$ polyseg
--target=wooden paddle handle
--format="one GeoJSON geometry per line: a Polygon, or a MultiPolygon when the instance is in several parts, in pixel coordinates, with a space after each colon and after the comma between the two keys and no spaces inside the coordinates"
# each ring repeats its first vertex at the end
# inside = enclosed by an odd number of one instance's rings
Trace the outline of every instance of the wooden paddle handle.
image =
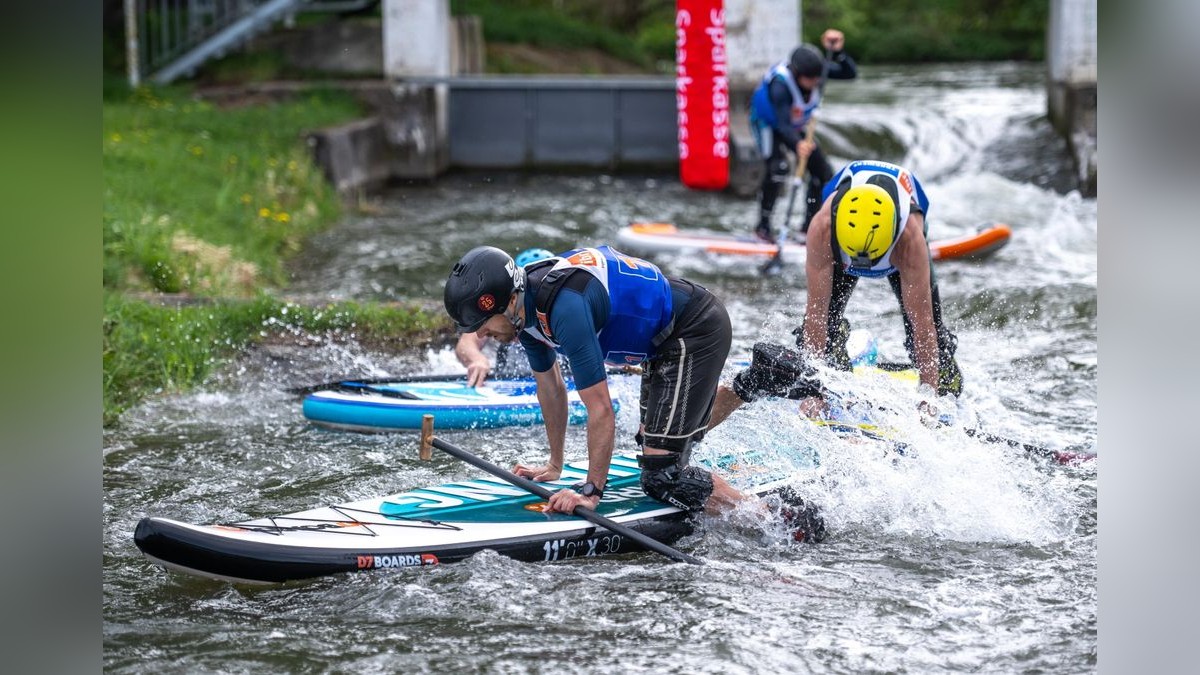
{"type": "Polygon", "coordinates": [[[421,439],[419,453],[419,458],[424,461],[429,461],[432,457],[433,426],[434,418],[433,414],[425,414],[422,416],[421,433],[421,439]]]}
{"type": "MultiPolygon", "coordinates": [[[[808,122],[805,126],[804,140],[812,140],[816,122],[816,117],[814,113],[810,118],[808,122]]],[[[808,157],[798,158],[795,175],[797,179],[802,179],[806,171],[808,157]]]]}

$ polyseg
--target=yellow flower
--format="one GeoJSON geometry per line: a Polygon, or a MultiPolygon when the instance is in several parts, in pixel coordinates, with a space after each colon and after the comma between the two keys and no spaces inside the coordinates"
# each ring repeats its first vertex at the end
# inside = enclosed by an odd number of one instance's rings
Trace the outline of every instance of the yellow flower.
{"type": "Polygon", "coordinates": [[[258,212],[258,215],[263,218],[269,218],[271,214],[271,210],[265,207],[261,207],[258,212]]]}
{"type": "Polygon", "coordinates": [[[122,137],[120,133],[115,132],[110,135],[110,140],[114,143],[119,143],[122,141],[122,137]]]}
{"type": "Polygon", "coordinates": [[[275,220],[282,223],[286,223],[290,221],[290,217],[288,213],[284,212],[281,212],[275,215],[275,220]]]}

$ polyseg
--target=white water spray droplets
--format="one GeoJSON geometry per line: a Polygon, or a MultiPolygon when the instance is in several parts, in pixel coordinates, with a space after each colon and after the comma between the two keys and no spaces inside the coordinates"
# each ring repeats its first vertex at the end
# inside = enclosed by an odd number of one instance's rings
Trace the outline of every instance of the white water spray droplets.
{"type": "Polygon", "coordinates": [[[905,440],[901,453],[895,441],[845,434],[799,417],[794,400],[764,400],[745,407],[710,434],[702,445],[703,456],[731,455],[738,461],[757,463],[767,471],[795,476],[797,492],[821,506],[831,531],[860,527],[877,533],[965,542],[1028,542],[1046,544],[1066,539],[1075,526],[1074,506],[1064,486],[1048,478],[1035,462],[1017,451],[976,440],[957,427],[927,428],[918,421],[915,393],[894,378],[882,377],[877,380],[855,379],[864,405],[872,411],[880,434],[905,440]],[[819,454],[819,469],[806,464],[798,449],[811,447],[819,454]],[[894,411],[882,410],[871,401],[887,401],[894,411]]]}

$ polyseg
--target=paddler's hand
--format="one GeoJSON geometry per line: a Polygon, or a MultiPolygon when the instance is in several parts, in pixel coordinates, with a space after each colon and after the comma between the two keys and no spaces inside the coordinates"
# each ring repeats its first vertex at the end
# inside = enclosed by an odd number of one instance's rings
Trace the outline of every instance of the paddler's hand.
{"type": "Polygon", "coordinates": [[[842,31],[831,28],[825,31],[822,35],[821,41],[826,50],[835,53],[842,51],[844,48],[844,35],[842,31]]]}
{"type": "Polygon", "coordinates": [[[828,411],[828,405],[824,398],[820,396],[810,396],[801,399],[799,406],[800,413],[810,418],[826,418],[828,411]]]}
{"type": "Polygon", "coordinates": [[[467,386],[474,387],[482,386],[486,380],[490,370],[490,363],[486,357],[471,360],[467,365],[467,386]]]}
{"type": "Polygon", "coordinates": [[[547,482],[557,480],[561,475],[562,467],[547,463],[546,465],[534,466],[529,466],[521,464],[517,464],[513,471],[516,475],[530,479],[539,482],[547,482]]]}
{"type": "Polygon", "coordinates": [[[816,145],[814,140],[803,138],[796,144],[796,153],[799,161],[807,162],[816,145]]]}
{"type": "Polygon", "coordinates": [[[572,513],[576,506],[583,506],[590,509],[595,510],[598,505],[600,500],[600,496],[585,497],[574,490],[570,488],[565,488],[553,494],[548,501],[545,512],[551,512],[572,513]]]}

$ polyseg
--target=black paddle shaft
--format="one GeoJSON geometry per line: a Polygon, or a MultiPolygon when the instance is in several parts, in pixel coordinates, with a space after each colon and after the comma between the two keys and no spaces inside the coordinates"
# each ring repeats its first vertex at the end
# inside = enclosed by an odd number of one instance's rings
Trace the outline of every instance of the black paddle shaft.
{"type": "MultiPolygon", "coordinates": [[[[701,560],[678,550],[631,528],[615,522],[584,506],[576,506],[573,512],[574,515],[635,541],[647,548],[677,561],[697,565],[703,564],[701,560]]],[[[438,438],[433,437],[430,442],[432,446],[476,467],[544,499],[549,499],[553,492],[531,480],[517,475],[438,438]]]]}

